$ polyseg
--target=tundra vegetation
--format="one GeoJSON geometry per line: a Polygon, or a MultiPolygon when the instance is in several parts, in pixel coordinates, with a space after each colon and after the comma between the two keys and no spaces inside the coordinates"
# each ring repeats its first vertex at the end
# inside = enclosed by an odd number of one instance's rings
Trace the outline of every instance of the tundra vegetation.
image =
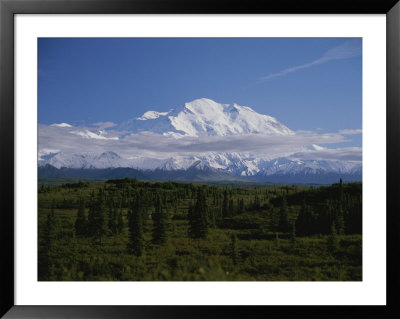
{"type": "Polygon", "coordinates": [[[60,184],[40,182],[38,200],[38,280],[43,281],[287,281],[362,281],[362,183],[339,183],[330,186],[272,185],[260,187],[245,187],[241,185],[219,185],[171,182],[152,182],[126,178],[94,183],[83,181],[60,184]]]}

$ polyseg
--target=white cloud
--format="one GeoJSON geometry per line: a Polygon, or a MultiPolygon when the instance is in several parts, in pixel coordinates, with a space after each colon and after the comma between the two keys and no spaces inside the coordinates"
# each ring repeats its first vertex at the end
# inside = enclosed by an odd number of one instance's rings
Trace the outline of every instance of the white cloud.
{"type": "Polygon", "coordinates": [[[262,81],[270,80],[270,79],[286,75],[287,74],[295,72],[299,70],[308,68],[317,65],[329,62],[335,60],[346,59],[354,57],[361,55],[362,50],[361,47],[361,41],[357,39],[348,40],[340,45],[329,50],[319,58],[311,62],[289,68],[283,70],[279,72],[270,74],[265,76],[260,79],[262,81]]]}
{"type": "Polygon", "coordinates": [[[93,126],[97,127],[101,130],[108,128],[114,127],[118,124],[116,124],[112,122],[96,122],[98,123],[94,123],[93,126]]]}
{"type": "Polygon", "coordinates": [[[340,129],[339,134],[346,135],[353,135],[362,134],[362,129],[343,129],[345,130],[341,130],[340,129]]]}
{"type": "MultiPolygon", "coordinates": [[[[66,127],[39,125],[39,153],[48,150],[59,150],[72,153],[113,151],[126,158],[141,156],[147,156],[157,158],[165,158],[173,156],[192,155],[211,152],[228,153],[228,152],[249,153],[270,158],[274,156],[285,156],[296,153],[306,157],[311,156],[331,156],[336,151],[314,148],[312,144],[324,145],[347,142],[345,134],[333,133],[320,134],[306,131],[298,131],[293,135],[269,135],[253,134],[247,135],[196,137],[184,137],[177,139],[173,137],[147,132],[124,136],[121,132],[109,130],[95,133],[86,127],[66,127]]],[[[356,159],[350,152],[346,155],[343,150],[340,156],[356,159]]],[[[342,130],[346,133],[354,130],[342,130]]]]}
{"type": "Polygon", "coordinates": [[[85,138],[92,139],[113,140],[117,140],[120,138],[116,137],[108,137],[103,135],[103,132],[105,131],[100,131],[99,134],[94,133],[88,130],[83,130],[85,131],[69,131],[69,133],[74,134],[81,136],[85,138]]]}
{"type": "Polygon", "coordinates": [[[315,150],[311,150],[303,152],[299,152],[291,155],[291,158],[295,159],[312,160],[329,160],[352,161],[357,161],[362,162],[362,149],[357,147],[349,147],[347,148],[327,149],[315,150]]]}
{"type": "Polygon", "coordinates": [[[55,124],[51,124],[50,126],[57,127],[71,127],[73,126],[67,123],[53,123],[55,124]]]}

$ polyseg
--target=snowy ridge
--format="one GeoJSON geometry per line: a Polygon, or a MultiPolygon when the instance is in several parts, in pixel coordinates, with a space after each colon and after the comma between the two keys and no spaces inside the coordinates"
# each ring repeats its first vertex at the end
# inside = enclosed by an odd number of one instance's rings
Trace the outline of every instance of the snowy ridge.
{"type": "Polygon", "coordinates": [[[97,168],[108,168],[125,167],[129,167],[129,161],[120,157],[119,155],[113,152],[109,151],[108,152],[98,153],[89,152],[81,153],[67,153],[61,152],[53,154],[46,156],[43,160],[39,160],[39,166],[43,166],[48,164],[57,168],[62,168],[62,167],[79,169],[82,168],[86,169],[97,168]]]}
{"type": "Polygon", "coordinates": [[[175,108],[167,112],[148,111],[140,117],[128,120],[115,128],[119,130],[124,130],[135,133],[148,131],[159,134],[169,135],[177,137],[182,136],[191,136],[196,137],[204,135],[209,136],[225,136],[237,134],[272,134],[285,135],[294,134],[291,130],[272,117],[258,113],[246,106],[240,106],[236,104],[221,104],[208,99],[203,98],[187,103],[182,107],[175,108]]]}
{"type": "Polygon", "coordinates": [[[348,161],[346,162],[342,161],[318,160],[293,160],[286,158],[280,158],[269,161],[260,161],[259,170],[256,175],[268,176],[273,175],[316,174],[327,173],[350,174],[361,174],[362,167],[360,163],[348,161]]]}
{"type": "Polygon", "coordinates": [[[362,170],[361,163],[349,161],[317,160],[302,160],[292,159],[284,157],[271,160],[253,158],[248,154],[229,153],[221,154],[210,153],[204,156],[174,157],[176,158],[160,159],[148,158],[140,157],[132,159],[125,159],[113,152],[104,152],[99,154],[91,153],[86,153],[74,154],[61,152],[47,157],[39,161],[39,166],[44,166],[48,164],[57,168],[78,168],[88,169],[95,168],[99,169],[123,167],[124,168],[132,168],[142,170],[154,170],[158,169],[164,171],[185,170],[196,168],[202,170],[206,167],[215,169],[224,170],[236,176],[263,176],[280,175],[336,173],[341,174],[353,174],[360,175],[362,170]]]}

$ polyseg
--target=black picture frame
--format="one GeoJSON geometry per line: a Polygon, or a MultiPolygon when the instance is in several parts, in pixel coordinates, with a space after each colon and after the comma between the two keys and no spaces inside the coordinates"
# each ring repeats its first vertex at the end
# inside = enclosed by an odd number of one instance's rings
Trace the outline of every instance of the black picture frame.
{"type": "Polygon", "coordinates": [[[397,199],[398,164],[400,160],[398,137],[400,137],[400,63],[400,3],[396,0],[316,0],[230,1],[148,0],[28,0],[0,0],[0,151],[0,180],[3,187],[1,192],[0,225],[1,251],[0,314],[6,318],[162,318],[197,318],[212,317],[225,318],[235,316],[256,316],[260,315],[278,317],[286,316],[307,317],[319,316],[339,318],[350,318],[369,315],[376,318],[391,318],[400,317],[398,288],[399,284],[399,259],[400,251],[397,246],[399,242],[399,205],[397,199]],[[142,14],[146,13],[161,14],[228,14],[232,13],[245,14],[302,14],[387,14],[387,104],[386,108],[387,138],[387,172],[387,201],[386,206],[387,228],[387,306],[381,306],[177,306],[22,306],[14,304],[14,159],[14,14],[37,14],[39,13],[58,14],[110,14],[131,13],[142,14]]]}

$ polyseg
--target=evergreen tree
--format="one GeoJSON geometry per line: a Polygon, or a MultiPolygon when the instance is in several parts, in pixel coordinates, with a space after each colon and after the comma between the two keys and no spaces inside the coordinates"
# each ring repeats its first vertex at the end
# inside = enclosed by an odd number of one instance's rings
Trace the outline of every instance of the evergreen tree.
{"type": "Polygon", "coordinates": [[[228,199],[228,194],[226,189],[223,194],[222,211],[222,215],[225,219],[225,217],[229,217],[228,199]]]}
{"type": "Polygon", "coordinates": [[[302,204],[299,214],[297,218],[295,227],[296,227],[297,234],[300,236],[307,236],[311,235],[315,233],[315,223],[316,223],[314,215],[310,206],[306,205],[305,201],[303,201],[302,204]]]}
{"type": "Polygon", "coordinates": [[[56,222],[55,211],[54,207],[55,207],[54,201],[53,201],[50,212],[47,216],[46,223],[44,230],[44,245],[47,251],[49,252],[52,250],[55,237],[56,227],[56,222]]]}
{"type": "Polygon", "coordinates": [[[107,234],[108,228],[108,220],[106,211],[104,194],[102,190],[100,190],[98,194],[97,200],[95,201],[92,214],[93,232],[93,237],[97,239],[100,244],[102,244],[102,242],[103,236],[107,234]]]}
{"type": "Polygon", "coordinates": [[[236,234],[232,233],[230,237],[231,237],[230,248],[230,256],[234,265],[237,265],[238,261],[238,255],[237,242],[237,238],[236,234]]]}
{"type": "Polygon", "coordinates": [[[43,245],[39,249],[39,255],[38,274],[39,278],[44,279],[50,279],[52,276],[53,248],[55,236],[56,228],[56,221],[54,209],[55,205],[53,200],[50,212],[47,216],[45,225],[43,233],[43,245]]]}
{"type": "Polygon", "coordinates": [[[215,228],[216,226],[218,216],[218,212],[217,209],[212,209],[214,210],[210,210],[209,209],[207,218],[209,226],[215,228]]]}
{"type": "Polygon", "coordinates": [[[214,225],[220,227],[223,223],[222,207],[221,206],[217,206],[214,210],[213,215],[213,219],[214,225]]]}
{"type": "Polygon", "coordinates": [[[238,208],[238,214],[243,214],[244,212],[244,201],[242,197],[239,201],[238,208]]]}
{"type": "Polygon", "coordinates": [[[229,211],[228,215],[231,217],[235,215],[234,208],[233,200],[232,197],[229,201],[229,206],[228,211],[229,211]]]}
{"type": "Polygon", "coordinates": [[[195,225],[195,221],[196,217],[194,213],[194,205],[192,204],[190,204],[188,210],[188,218],[189,224],[188,233],[189,237],[193,238],[195,237],[194,230],[196,226],[195,225]]]}
{"type": "Polygon", "coordinates": [[[342,178],[340,178],[339,185],[339,202],[341,206],[343,203],[343,194],[344,196],[343,189],[343,183],[342,178]]]}
{"type": "Polygon", "coordinates": [[[340,203],[336,214],[335,222],[337,234],[342,235],[343,235],[345,230],[344,217],[342,206],[341,207],[340,203]]]}
{"type": "Polygon", "coordinates": [[[327,200],[324,205],[320,208],[320,210],[317,215],[316,232],[320,233],[321,234],[330,234],[331,230],[332,223],[335,222],[335,209],[336,209],[333,201],[327,200]]]}
{"type": "Polygon", "coordinates": [[[108,213],[108,227],[110,231],[113,235],[117,233],[117,214],[115,208],[111,205],[110,205],[108,213]]]}
{"type": "Polygon", "coordinates": [[[160,197],[157,197],[156,201],[155,210],[153,214],[153,223],[152,242],[155,244],[165,244],[167,239],[167,214],[163,210],[161,202],[160,197]]]}
{"type": "Polygon", "coordinates": [[[291,224],[290,241],[293,249],[296,245],[296,223],[294,222],[292,222],[291,224]]]}
{"type": "Polygon", "coordinates": [[[84,236],[88,234],[88,232],[87,225],[88,227],[85,211],[85,204],[82,198],[79,202],[79,206],[75,223],[75,229],[76,235],[80,236],[84,236]]]}
{"type": "Polygon", "coordinates": [[[95,230],[95,202],[94,193],[92,192],[90,196],[89,205],[88,219],[87,228],[87,234],[90,236],[94,236],[95,230]]]}
{"type": "Polygon", "coordinates": [[[339,247],[339,240],[337,234],[335,223],[333,223],[331,227],[331,232],[327,238],[327,245],[328,251],[332,253],[336,253],[338,251],[339,247]]]}
{"type": "Polygon", "coordinates": [[[253,202],[253,209],[258,210],[260,208],[261,204],[260,205],[260,200],[257,194],[255,194],[253,202]]]}
{"type": "Polygon", "coordinates": [[[190,208],[188,216],[189,220],[189,237],[194,238],[201,238],[206,239],[208,232],[208,223],[207,218],[208,212],[208,208],[203,188],[199,188],[197,195],[197,199],[194,207],[190,208]]]}
{"type": "Polygon", "coordinates": [[[286,197],[283,197],[282,201],[282,205],[279,213],[279,217],[278,230],[281,232],[287,232],[290,230],[290,226],[288,216],[288,211],[286,197]]]}
{"type": "Polygon", "coordinates": [[[132,252],[135,256],[139,257],[143,255],[144,251],[144,243],[143,224],[143,220],[142,207],[138,204],[136,206],[134,211],[130,211],[128,220],[129,224],[129,235],[128,250],[132,252]]]}
{"type": "Polygon", "coordinates": [[[119,234],[123,232],[124,227],[124,223],[123,218],[122,209],[120,208],[117,215],[117,233],[119,234]]]}

